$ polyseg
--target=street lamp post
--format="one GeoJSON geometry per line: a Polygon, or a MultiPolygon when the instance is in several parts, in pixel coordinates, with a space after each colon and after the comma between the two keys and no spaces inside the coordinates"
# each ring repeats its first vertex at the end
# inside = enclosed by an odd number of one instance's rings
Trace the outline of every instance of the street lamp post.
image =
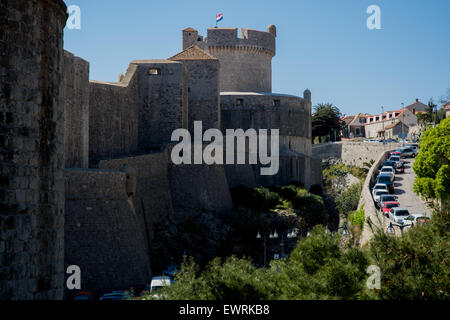
{"type": "Polygon", "coordinates": [[[404,224],[400,225],[401,224],[393,224],[391,221],[387,229],[388,234],[393,234],[395,233],[394,226],[399,228],[401,232],[402,236],[403,234],[403,229],[408,226],[404,224]]]}
{"type": "MultiPolygon", "coordinates": [[[[264,267],[266,267],[267,263],[267,253],[266,255],[267,250],[266,241],[267,243],[267,238],[266,233],[263,232],[263,236],[262,237],[260,232],[258,232],[256,238],[259,239],[263,239],[264,255],[264,267]]],[[[284,239],[284,235],[282,232],[281,237],[281,242],[280,242],[282,257],[284,254],[284,249],[285,243],[284,239]]],[[[293,229],[292,231],[287,234],[287,239],[293,238],[297,237],[297,231],[293,229]]],[[[278,239],[279,237],[276,230],[274,232],[269,234],[269,239],[278,239]]]]}

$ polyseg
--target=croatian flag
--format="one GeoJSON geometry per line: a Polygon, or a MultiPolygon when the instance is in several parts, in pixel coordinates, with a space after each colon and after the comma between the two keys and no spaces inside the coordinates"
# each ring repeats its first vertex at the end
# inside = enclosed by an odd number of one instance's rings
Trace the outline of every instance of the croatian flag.
{"type": "Polygon", "coordinates": [[[216,18],[216,23],[222,20],[223,20],[223,13],[221,13],[217,15],[216,18]]]}

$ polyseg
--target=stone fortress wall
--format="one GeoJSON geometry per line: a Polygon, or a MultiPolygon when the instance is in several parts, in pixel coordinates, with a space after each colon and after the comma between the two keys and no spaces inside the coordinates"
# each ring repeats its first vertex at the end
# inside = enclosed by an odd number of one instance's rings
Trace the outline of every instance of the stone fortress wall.
{"type": "Polygon", "coordinates": [[[275,26],[269,27],[269,33],[243,29],[243,39],[238,39],[235,31],[217,29],[208,31],[209,44],[218,50],[228,50],[238,44],[245,53],[242,58],[233,50],[215,57],[202,46],[190,46],[170,59],[132,61],[125,75],[121,75],[118,82],[89,81],[89,62],[62,50],[62,31],[66,17],[64,4],[59,0],[34,0],[26,13],[23,7],[1,4],[1,14],[16,17],[31,15],[28,24],[10,21],[3,33],[14,34],[17,25],[31,30],[19,30],[28,37],[8,37],[6,42],[0,42],[7,54],[1,61],[2,84],[0,114],[3,130],[0,137],[2,151],[0,184],[1,224],[0,250],[3,257],[0,264],[1,283],[0,298],[61,299],[63,295],[65,267],[72,264],[81,266],[83,289],[94,291],[111,290],[150,282],[152,265],[159,258],[152,255],[153,247],[164,245],[154,240],[155,225],[180,221],[202,212],[226,212],[233,208],[229,188],[241,184],[252,185],[283,184],[298,180],[308,185],[321,182],[321,175],[311,155],[311,98],[309,90],[305,91],[304,98],[271,94],[271,58],[275,53],[275,26]],[[204,128],[245,128],[281,129],[280,172],[277,176],[260,177],[258,165],[173,166],[170,160],[170,135],[176,128],[191,128],[195,120],[204,121],[204,128]],[[232,76],[240,86],[227,88],[228,94],[222,91],[222,80],[232,76]],[[250,69],[241,74],[247,63],[250,69]],[[241,65],[238,73],[235,64],[241,65]]]}
{"type": "Polygon", "coordinates": [[[220,92],[272,92],[272,59],[276,53],[276,26],[270,25],[266,32],[242,28],[242,36],[238,37],[238,28],[208,28],[207,33],[207,39],[200,35],[197,30],[190,28],[183,30],[183,51],[193,45],[196,45],[208,52],[219,60],[221,65],[220,84],[220,92]]]}
{"type": "Polygon", "coordinates": [[[402,143],[388,143],[384,144],[380,143],[362,142],[339,142],[335,143],[331,143],[315,145],[312,146],[312,153],[315,158],[319,158],[323,160],[334,158],[335,159],[341,159],[344,164],[362,167],[364,163],[368,163],[373,160],[376,161],[380,155],[389,150],[394,150],[401,147],[402,143]]]}
{"type": "Polygon", "coordinates": [[[63,29],[67,16],[65,4],[61,1],[0,1],[0,201],[0,299],[62,299],[64,278],[64,151],[64,109],[60,100],[63,69],[63,29]]]}

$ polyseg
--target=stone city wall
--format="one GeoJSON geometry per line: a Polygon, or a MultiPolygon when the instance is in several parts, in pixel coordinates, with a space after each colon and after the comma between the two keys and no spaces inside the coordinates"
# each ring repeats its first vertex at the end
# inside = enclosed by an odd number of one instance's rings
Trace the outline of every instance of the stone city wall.
{"type": "Polygon", "coordinates": [[[0,299],[62,299],[64,280],[64,178],[63,174],[64,160],[64,113],[63,104],[60,100],[63,66],[63,30],[67,16],[65,3],[59,0],[35,0],[26,2],[20,1],[0,1],[0,8],[0,220],[0,299]]]}
{"type": "Polygon", "coordinates": [[[136,213],[132,200],[128,198],[126,186],[128,176],[125,172],[110,170],[86,169],[65,169],[66,182],[65,245],[65,267],[76,264],[81,270],[81,289],[99,293],[142,285],[149,282],[151,278],[150,260],[146,246],[145,231],[136,213]]]}
{"type": "Polygon", "coordinates": [[[336,143],[331,143],[312,146],[312,151],[313,157],[319,158],[323,160],[332,158],[341,159],[343,163],[362,167],[364,163],[377,160],[381,154],[388,150],[393,150],[401,147],[401,143],[391,143],[385,144],[373,142],[338,142],[336,143]]]}
{"type": "Polygon", "coordinates": [[[65,130],[64,135],[64,142],[65,168],[87,168],[89,159],[89,95],[90,91],[89,84],[89,63],[67,51],[64,51],[64,64],[63,75],[62,98],[64,106],[65,118],[64,126],[65,130]]]}
{"type": "Polygon", "coordinates": [[[135,154],[138,149],[138,132],[139,98],[136,73],[136,65],[131,64],[128,69],[127,73],[122,81],[118,83],[113,83],[94,81],[90,81],[89,110],[89,161],[91,166],[96,164],[100,159],[107,159],[127,155],[135,154]]]}

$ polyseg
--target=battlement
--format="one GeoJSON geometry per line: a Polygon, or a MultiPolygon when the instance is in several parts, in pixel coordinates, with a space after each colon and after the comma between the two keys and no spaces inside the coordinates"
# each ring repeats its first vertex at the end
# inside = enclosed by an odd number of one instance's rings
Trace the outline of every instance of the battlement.
{"type": "Polygon", "coordinates": [[[267,31],[262,31],[244,28],[241,29],[241,37],[238,36],[238,28],[208,28],[206,38],[200,35],[196,29],[192,28],[187,28],[183,30],[183,50],[193,45],[196,45],[205,50],[210,50],[216,48],[222,48],[244,50],[251,49],[254,53],[256,48],[258,51],[268,53],[273,57],[276,53],[276,28],[273,24],[267,27],[267,31]]]}
{"type": "Polygon", "coordinates": [[[262,31],[244,28],[241,29],[241,36],[238,36],[238,28],[209,28],[207,31],[207,37],[203,38],[195,28],[187,28],[182,31],[183,39],[183,51],[195,45],[220,61],[220,92],[266,92],[270,93],[272,89],[272,69],[271,60],[276,54],[276,41],[277,31],[275,25],[269,25],[266,31],[262,31]]]}
{"type": "Polygon", "coordinates": [[[211,47],[220,47],[242,49],[259,49],[267,52],[274,56],[276,53],[275,37],[273,33],[243,28],[241,30],[242,36],[238,37],[238,28],[208,28],[208,37],[204,40],[211,51],[211,47]]]}

